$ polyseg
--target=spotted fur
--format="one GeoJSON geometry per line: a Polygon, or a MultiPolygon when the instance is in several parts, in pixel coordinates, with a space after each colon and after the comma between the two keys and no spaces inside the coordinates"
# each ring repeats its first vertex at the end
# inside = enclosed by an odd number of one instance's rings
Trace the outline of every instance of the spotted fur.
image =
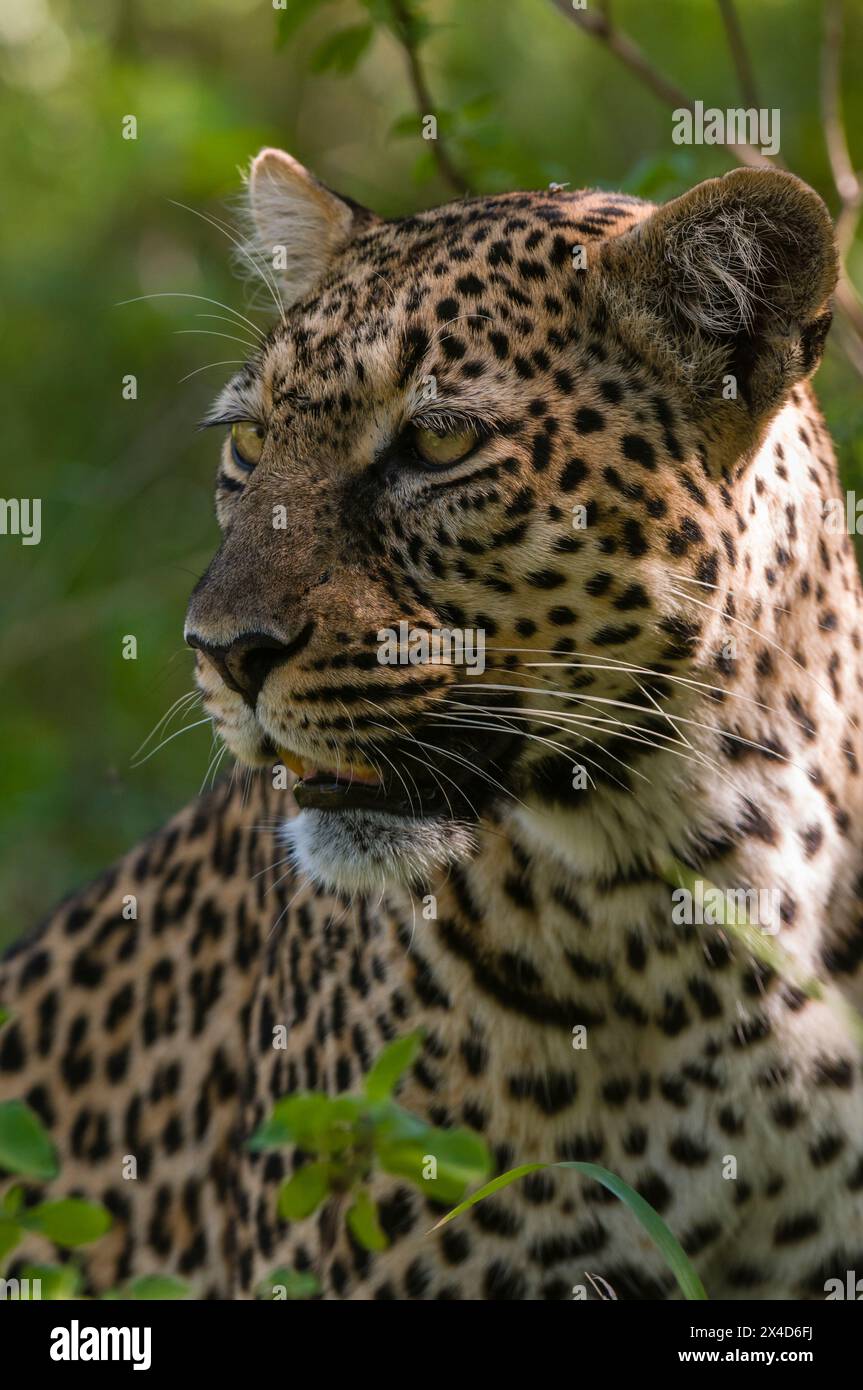
{"type": "Polygon", "coordinates": [[[187,628],[207,712],[237,758],[259,770],[198,800],[11,952],[2,975],[14,1017],[0,1035],[4,1093],[25,1096],[54,1132],[64,1168],[53,1188],[104,1199],[117,1220],[87,1261],[96,1289],[147,1271],[179,1272],[204,1296],[248,1297],[275,1266],[316,1270],[330,1299],[564,1299],[597,1274],[625,1298],[667,1298],[674,1280],[622,1204],[569,1171],[534,1175],[432,1236],[437,1208],[410,1185],[374,1180],[389,1250],[368,1254],[328,1214],[291,1224],[276,1217],[275,1192],[302,1155],[250,1153],[245,1141],[276,1098],[299,1089],[353,1090],[383,1043],[419,1025],[426,1040],[399,1100],[438,1125],[467,1124],[485,1135],[499,1169],[532,1160],[591,1159],[622,1175],[665,1217],[716,1298],[823,1298],[825,1279],[863,1270],[863,1080],[859,1048],[830,990],[853,999],[862,975],[860,583],[849,539],[823,526],[822,505],[838,493],[832,444],[807,382],[821,357],[836,269],[831,230],[821,201],[790,175],[739,171],[658,209],[618,193],[558,190],[475,198],[388,223],[336,196],[283,154],[264,152],[250,180],[260,265],[280,241],[297,252],[278,284],[285,315],[214,406],[212,420],[257,420],[266,433],[261,460],[250,471],[225,447],[216,490],[223,544],[191,600],[187,628]],[[818,998],[755,960],[722,927],[674,924],[665,865],[674,858],[717,885],[781,891],[780,942],[800,973],[830,985],[818,998]],[[298,808],[271,770],[284,753],[326,766],[376,766],[400,806],[394,810],[298,808]],[[377,633],[400,622],[483,630],[488,664],[478,677],[451,666],[381,666],[377,633]],[[449,469],[423,467],[404,441],[416,420],[478,430],[478,448],[449,469]],[[122,1181],[123,1155],[137,1157],[138,1179],[122,1181]]]}

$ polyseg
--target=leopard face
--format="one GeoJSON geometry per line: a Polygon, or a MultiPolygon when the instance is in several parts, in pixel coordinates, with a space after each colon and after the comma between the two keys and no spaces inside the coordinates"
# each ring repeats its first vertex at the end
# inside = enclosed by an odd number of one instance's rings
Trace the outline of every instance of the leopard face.
{"type": "Polygon", "coordinates": [[[227,429],[215,495],[223,542],[191,598],[186,628],[207,713],[237,759],[252,766],[284,761],[297,773],[299,814],[286,831],[295,858],[318,882],[340,889],[374,889],[395,878],[412,885],[473,851],[479,824],[506,809],[526,818],[535,837],[553,844],[568,833],[565,818],[605,788],[627,788],[632,743],[662,751],[689,705],[692,669],[711,660],[738,561],[738,535],[728,493],[788,389],[815,369],[826,329],[835,265],[830,219],[817,196],[791,176],[739,170],[659,209],[619,194],[554,191],[471,199],[394,222],[383,221],[323,187],[286,154],[265,150],[253,164],[249,186],[256,241],[249,251],[279,305],[279,319],[215,402],[206,422],[227,429]]]}

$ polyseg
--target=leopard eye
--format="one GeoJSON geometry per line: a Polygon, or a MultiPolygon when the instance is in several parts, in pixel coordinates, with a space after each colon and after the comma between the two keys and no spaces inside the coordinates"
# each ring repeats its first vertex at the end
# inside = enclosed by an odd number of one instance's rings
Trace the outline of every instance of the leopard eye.
{"type": "Polygon", "coordinates": [[[231,450],[234,461],[240,466],[250,470],[259,462],[262,453],[265,431],[262,426],[250,421],[234,422],[231,427],[231,450]]]}
{"type": "Polygon", "coordinates": [[[459,461],[471,453],[479,441],[479,435],[476,431],[469,429],[440,434],[428,429],[417,426],[413,434],[413,446],[424,462],[434,465],[445,466],[459,461]]]}

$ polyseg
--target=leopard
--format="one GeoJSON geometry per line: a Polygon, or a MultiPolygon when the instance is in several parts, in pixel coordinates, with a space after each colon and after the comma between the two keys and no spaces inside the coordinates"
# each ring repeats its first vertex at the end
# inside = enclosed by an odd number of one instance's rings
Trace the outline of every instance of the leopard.
{"type": "Polygon", "coordinates": [[[833,443],[810,384],[824,350],[838,270],[833,224],[821,197],[790,172],[744,166],[657,205],[623,192],[565,186],[472,196],[390,220],[335,192],[284,151],[264,148],[250,164],[240,260],[272,298],[275,322],[265,332],[244,316],[251,351],[203,421],[224,434],[215,489],[220,547],[191,594],[185,627],[204,713],[235,761],[234,770],[13,946],[3,964],[2,1095],[24,1098],[50,1131],[60,1162],[55,1180],[26,1183],[27,1200],[75,1193],[104,1203],[114,1224],[77,1257],[95,1294],[146,1274],[177,1275],[202,1299],[253,1299],[275,1268],[315,1276],[320,1300],[564,1301],[580,1296],[657,1301],[681,1296],[674,1271],[630,1209],[578,1163],[614,1173],[662,1217],[712,1299],[814,1300],[863,1264],[863,1077],[859,1027],[863,949],[860,578],[847,526],[830,524],[842,500],[833,443]],[[278,1100],[306,1092],[353,1093],[387,1044],[414,1031],[423,1040],[397,1091],[398,1103],[430,1125],[480,1134],[495,1173],[537,1165],[448,1224],[421,1181],[375,1171],[368,1180],[386,1247],[370,1251],[326,1205],[300,1220],[279,1215],[278,1191],[309,1155],[249,1143],[278,1100]],[[753,920],[708,909],[716,896],[756,905],[753,920]]]}

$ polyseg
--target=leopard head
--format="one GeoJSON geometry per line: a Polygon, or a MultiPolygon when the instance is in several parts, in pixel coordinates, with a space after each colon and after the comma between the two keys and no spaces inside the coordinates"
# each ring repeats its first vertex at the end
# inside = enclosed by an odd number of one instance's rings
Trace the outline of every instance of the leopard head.
{"type": "Polygon", "coordinates": [[[243,253],[271,292],[279,317],[214,403],[205,422],[225,429],[215,498],[223,542],[191,597],[186,628],[207,710],[231,751],[246,765],[285,763],[298,775],[289,839],[300,865],[323,884],[346,890],[379,888],[393,877],[412,884],[470,853],[483,829],[509,813],[529,817],[537,831],[606,797],[631,797],[640,759],[656,756],[691,696],[691,675],[714,651],[736,562],[735,487],[790,388],[813,371],[821,354],[836,271],[831,223],[818,196],[789,174],[743,170],[703,184],[660,209],[625,195],[557,189],[467,199],[399,220],[383,220],[321,184],[289,155],[266,149],[253,161],[248,186],[254,237],[243,253]]]}

